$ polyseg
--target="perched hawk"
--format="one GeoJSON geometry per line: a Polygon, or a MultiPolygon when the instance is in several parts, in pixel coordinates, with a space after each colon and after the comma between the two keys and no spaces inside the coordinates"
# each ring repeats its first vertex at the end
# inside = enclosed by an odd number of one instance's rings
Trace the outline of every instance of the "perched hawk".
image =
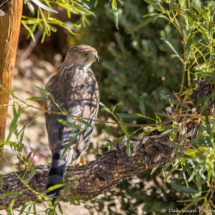
{"type": "MultiPolygon", "coordinates": [[[[65,148],[70,141],[80,130],[79,128],[69,127],[59,122],[58,119],[64,120],[74,124],[74,120],[64,115],[60,115],[51,113],[46,113],[45,117],[46,121],[46,125],[50,147],[52,151],[52,161],[47,183],[47,189],[54,185],[62,183],[65,169],[71,162],[74,164],[79,164],[81,153],[88,148],[92,134],[94,122],[87,119],[96,119],[98,111],[98,103],[93,98],[99,101],[99,94],[98,85],[94,74],[90,67],[94,61],[99,62],[97,51],[92,47],[85,45],[77,45],[69,49],[65,59],[59,71],[56,75],[52,76],[46,85],[46,91],[51,93],[54,97],[58,107],[50,100],[46,100],[45,108],[49,111],[56,112],[60,112],[59,106],[61,110],[66,109],[70,115],[86,118],[85,121],[89,123],[93,127],[89,127],[82,132],[80,134],[73,143],[73,145],[67,150],[62,159],[61,158],[65,148]]],[[[48,193],[47,195],[51,197],[58,196],[59,188],[48,193]]],[[[83,122],[75,121],[75,124],[83,128],[87,127],[83,122]]]]}

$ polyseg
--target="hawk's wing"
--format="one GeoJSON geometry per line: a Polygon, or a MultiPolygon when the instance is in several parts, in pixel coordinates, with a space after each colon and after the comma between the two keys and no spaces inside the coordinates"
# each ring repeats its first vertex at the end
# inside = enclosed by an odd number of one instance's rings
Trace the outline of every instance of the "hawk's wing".
{"type": "MultiPolygon", "coordinates": [[[[46,90],[54,95],[56,103],[60,106],[60,108],[64,108],[68,111],[70,115],[90,119],[97,119],[98,105],[92,98],[99,100],[99,95],[98,86],[95,78],[93,73],[90,69],[86,73],[79,75],[80,71],[76,71],[75,68],[72,74],[71,70],[68,76],[64,74],[65,79],[62,82],[62,77],[58,74],[52,77],[46,86],[46,90]]],[[[78,133],[81,129],[75,129],[67,126],[57,121],[57,119],[61,119],[73,123],[73,119],[66,117],[68,116],[49,113],[46,113],[46,126],[48,134],[50,146],[53,149],[57,149],[58,147],[63,148],[69,143],[72,137],[78,133]]],[[[73,148],[74,150],[73,155],[74,159],[77,159],[83,150],[87,149],[90,141],[93,129],[94,122],[89,120],[84,120],[93,126],[89,127],[80,134],[76,139],[73,144],[73,148]]],[[[46,105],[47,111],[60,112],[59,108],[52,102],[47,100],[46,105]]],[[[80,126],[85,129],[86,125],[80,122],[76,121],[75,124],[80,126]]]]}

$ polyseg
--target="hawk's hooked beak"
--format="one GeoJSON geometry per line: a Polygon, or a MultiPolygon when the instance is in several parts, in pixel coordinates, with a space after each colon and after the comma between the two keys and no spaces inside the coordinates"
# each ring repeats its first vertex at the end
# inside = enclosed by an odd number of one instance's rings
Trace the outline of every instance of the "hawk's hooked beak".
{"type": "Polygon", "coordinates": [[[97,55],[95,58],[95,62],[99,63],[99,57],[97,55]]]}

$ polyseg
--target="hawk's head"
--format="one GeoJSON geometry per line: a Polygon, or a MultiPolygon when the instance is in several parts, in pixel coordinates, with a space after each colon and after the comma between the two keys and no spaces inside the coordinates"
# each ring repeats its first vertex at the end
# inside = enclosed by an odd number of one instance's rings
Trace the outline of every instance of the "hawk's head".
{"type": "Polygon", "coordinates": [[[97,55],[97,50],[90,46],[86,45],[79,45],[71,47],[70,47],[66,56],[66,61],[71,64],[84,67],[89,66],[94,62],[99,62],[98,53],[97,55]]]}

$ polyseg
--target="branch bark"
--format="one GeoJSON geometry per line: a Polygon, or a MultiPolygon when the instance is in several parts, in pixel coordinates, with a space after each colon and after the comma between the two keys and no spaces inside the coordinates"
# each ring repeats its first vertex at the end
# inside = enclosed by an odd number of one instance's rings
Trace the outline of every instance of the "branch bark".
{"type": "MultiPolygon", "coordinates": [[[[0,51],[1,55],[0,60],[0,84],[8,90],[11,90],[11,85],[15,63],[16,57],[16,53],[18,42],[20,29],[22,10],[23,4],[23,0],[11,0],[3,9],[6,15],[0,17],[0,51]]],[[[3,106],[5,107],[1,107],[0,118],[0,140],[5,139],[5,133],[7,113],[7,106],[3,106]]],[[[9,103],[9,93],[1,93],[3,91],[0,87],[0,106],[9,103]]],[[[0,150],[0,157],[2,158],[3,149],[3,145],[1,145],[0,150]]]]}
{"type": "MultiPolygon", "coordinates": [[[[159,137],[160,132],[154,130],[147,136],[146,136],[141,140],[130,140],[131,148],[131,155],[129,158],[126,153],[126,141],[125,139],[113,147],[102,156],[96,160],[92,161],[88,164],[80,167],[76,166],[72,166],[67,169],[68,181],[70,182],[77,177],[78,179],[71,188],[71,192],[75,195],[80,193],[80,199],[85,200],[89,200],[105,192],[110,190],[120,182],[120,181],[136,175],[147,169],[151,169],[155,167],[161,167],[166,165],[174,156],[174,150],[177,149],[164,144],[162,144],[169,141],[169,135],[159,137]]],[[[28,184],[32,189],[38,192],[42,192],[45,191],[47,177],[49,169],[49,165],[40,165],[36,167],[36,172],[34,176],[28,184]]],[[[4,176],[2,188],[0,194],[11,192],[19,192],[28,188],[24,185],[14,173],[4,176]]],[[[210,95],[213,90],[215,85],[207,84],[208,79],[205,79],[199,83],[199,87],[191,95],[193,101],[197,103],[198,97],[210,95]]],[[[21,207],[26,201],[35,201],[38,199],[38,195],[31,191],[27,190],[18,195],[13,208],[21,207]]],[[[197,120],[186,120],[183,118],[187,131],[185,138],[189,140],[195,140],[199,124],[197,120]]],[[[8,206],[13,196],[4,196],[0,198],[0,206],[8,206]]],[[[178,135],[174,143],[188,147],[186,142],[178,135]]],[[[25,175],[25,171],[16,172],[20,177],[24,177],[25,180],[29,178],[30,172],[25,175]]],[[[214,101],[210,100],[208,106],[214,106],[214,101]]],[[[199,108],[197,112],[201,111],[199,108]]]]}

